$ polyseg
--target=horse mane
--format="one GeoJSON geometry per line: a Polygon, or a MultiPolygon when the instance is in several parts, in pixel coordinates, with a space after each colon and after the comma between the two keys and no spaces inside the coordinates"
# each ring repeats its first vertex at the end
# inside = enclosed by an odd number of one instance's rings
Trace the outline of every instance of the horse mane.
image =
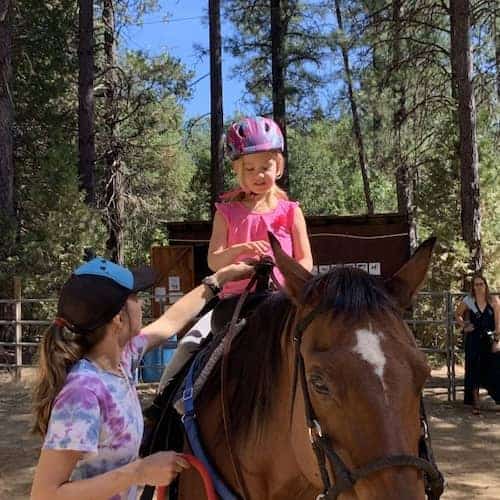
{"type": "Polygon", "coordinates": [[[304,288],[301,301],[305,304],[314,304],[322,310],[331,312],[335,314],[344,313],[352,318],[357,319],[367,314],[380,313],[380,312],[396,314],[398,310],[394,301],[384,288],[380,279],[359,269],[351,267],[338,267],[325,274],[315,276],[307,282],[304,288]]]}
{"type": "MultiPolygon", "coordinates": [[[[267,419],[278,399],[275,394],[278,383],[278,378],[284,359],[282,348],[283,335],[291,336],[290,321],[287,328],[287,320],[296,310],[290,299],[282,292],[272,293],[247,319],[247,325],[235,339],[232,345],[229,361],[227,379],[232,391],[228,394],[231,417],[231,435],[238,440],[248,436],[251,431],[255,432],[257,439],[263,435],[267,419]]],[[[344,313],[353,318],[358,318],[367,313],[384,312],[394,313],[396,308],[393,302],[378,280],[361,270],[348,267],[338,267],[325,274],[312,277],[305,285],[300,304],[319,306],[322,310],[337,313],[344,313]]],[[[220,392],[220,363],[208,381],[203,392],[203,397],[211,399],[220,392]]]]}
{"type": "MultiPolygon", "coordinates": [[[[274,392],[277,378],[282,366],[281,340],[285,330],[285,325],[287,318],[294,308],[289,298],[282,292],[277,292],[269,295],[250,315],[247,319],[247,325],[238,335],[232,343],[226,378],[232,389],[229,398],[229,405],[231,416],[231,434],[238,439],[247,435],[252,427],[252,423],[262,422],[265,417],[269,414],[273,405],[274,392]]],[[[204,398],[213,399],[220,391],[220,362],[208,380],[202,394],[204,398]]],[[[261,429],[261,425],[255,425],[255,430],[261,429]]]]}

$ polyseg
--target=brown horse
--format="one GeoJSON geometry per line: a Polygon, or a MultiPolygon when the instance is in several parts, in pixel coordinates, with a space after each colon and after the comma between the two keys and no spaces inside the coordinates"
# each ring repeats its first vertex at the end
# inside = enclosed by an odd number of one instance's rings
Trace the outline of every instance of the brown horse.
{"type": "MultiPolygon", "coordinates": [[[[387,456],[417,457],[421,429],[419,414],[421,392],[430,369],[401,316],[401,310],[407,308],[425,278],[434,244],[433,238],[424,243],[407,263],[386,283],[382,284],[363,271],[347,267],[334,269],[327,274],[315,277],[282,252],[277,243],[272,242],[277,265],[286,279],[286,293],[274,293],[248,319],[248,325],[235,339],[232,345],[226,373],[227,387],[225,397],[230,408],[229,431],[224,430],[220,392],[220,368],[208,381],[197,404],[197,411],[202,440],[210,457],[229,487],[247,500],[268,500],[334,498],[338,496],[321,496],[325,490],[319,464],[309,437],[327,441],[326,469],[330,478],[340,481],[338,471],[332,464],[338,457],[351,471],[382,462],[387,456]],[[237,466],[242,476],[238,480],[237,466]]],[[[404,462],[392,465],[387,463],[381,468],[374,467],[339,494],[339,499],[412,500],[424,498],[423,472],[411,463],[404,462]]],[[[194,471],[188,471],[180,477],[180,500],[201,500],[205,498],[201,481],[194,471]]]]}

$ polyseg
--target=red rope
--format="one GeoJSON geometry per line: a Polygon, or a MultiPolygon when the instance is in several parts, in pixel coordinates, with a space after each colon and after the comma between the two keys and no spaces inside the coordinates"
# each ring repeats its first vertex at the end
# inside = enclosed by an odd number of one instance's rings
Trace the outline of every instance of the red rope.
{"type": "MultiPolygon", "coordinates": [[[[213,484],[212,479],[204,465],[199,459],[192,455],[186,454],[182,454],[182,456],[188,463],[196,469],[202,478],[207,498],[207,500],[217,500],[217,496],[213,484]]],[[[166,486],[158,486],[157,489],[157,500],[165,500],[166,486]]]]}

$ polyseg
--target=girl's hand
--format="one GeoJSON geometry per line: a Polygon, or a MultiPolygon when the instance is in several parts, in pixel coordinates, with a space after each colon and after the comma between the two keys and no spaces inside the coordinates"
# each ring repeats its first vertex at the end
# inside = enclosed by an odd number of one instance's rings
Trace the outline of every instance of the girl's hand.
{"type": "Polygon", "coordinates": [[[173,452],[166,451],[155,453],[143,459],[138,462],[138,484],[148,484],[156,486],[161,486],[170,484],[182,470],[189,469],[190,465],[180,454],[173,452]]]}
{"type": "Polygon", "coordinates": [[[265,240],[260,240],[258,241],[249,242],[241,245],[242,253],[248,253],[258,257],[265,255],[269,252],[270,248],[270,243],[265,240]]]}

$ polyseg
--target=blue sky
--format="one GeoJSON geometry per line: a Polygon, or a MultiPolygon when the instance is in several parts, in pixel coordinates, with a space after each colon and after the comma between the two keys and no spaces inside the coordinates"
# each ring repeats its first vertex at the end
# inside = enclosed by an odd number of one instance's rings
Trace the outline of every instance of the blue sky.
{"type": "MultiPolygon", "coordinates": [[[[195,43],[208,48],[209,41],[208,24],[205,19],[208,4],[208,0],[160,0],[160,10],[145,16],[143,26],[130,26],[122,30],[122,46],[132,49],[142,49],[153,55],[167,51],[172,55],[178,57],[190,69],[195,71],[194,81],[209,73],[209,61],[207,56],[200,60],[194,48],[195,43]],[[170,22],[163,22],[168,15],[170,22]]],[[[241,101],[244,85],[236,79],[229,78],[234,61],[228,54],[223,53],[222,69],[223,73],[223,105],[225,118],[238,111],[245,112],[250,111],[241,101]]],[[[202,115],[210,112],[210,81],[208,75],[197,83],[193,89],[193,96],[191,100],[185,103],[186,118],[202,115]]],[[[224,37],[230,27],[223,21],[222,36],[224,37]]]]}

